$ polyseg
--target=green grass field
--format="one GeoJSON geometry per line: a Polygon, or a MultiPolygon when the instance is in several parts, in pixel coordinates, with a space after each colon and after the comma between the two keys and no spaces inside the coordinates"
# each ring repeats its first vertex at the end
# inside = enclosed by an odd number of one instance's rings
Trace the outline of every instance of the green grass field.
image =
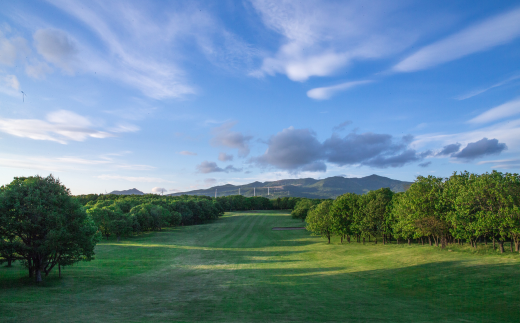
{"type": "Polygon", "coordinates": [[[305,231],[271,231],[274,226],[301,226],[301,222],[290,218],[287,213],[271,211],[229,213],[214,223],[155,232],[131,238],[121,242],[104,241],[96,247],[96,260],[65,268],[60,279],[56,270],[39,286],[28,279],[26,270],[17,262],[13,268],[0,267],[0,322],[210,322],[507,322],[520,322],[520,255],[509,253],[502,255],[488,253],[478,254],[465,250],[444,251],[430,246],[407,245],[341,244],[336,240],[329,246],[324,239],[311,236],[305,231]]]}

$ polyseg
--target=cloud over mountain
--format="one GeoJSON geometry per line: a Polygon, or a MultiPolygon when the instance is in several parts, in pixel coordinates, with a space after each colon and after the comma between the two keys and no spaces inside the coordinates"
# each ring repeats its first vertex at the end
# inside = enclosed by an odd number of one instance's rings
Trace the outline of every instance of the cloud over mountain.
{"type": "Polygon", "coordinates": [[[268,140],[268,147],[264,154],[251,159],[251,162],[265,166],[273,166],[280,169],[296,172],[301,171],[326,171],[325,161],[338,166],[353,165],[364,165],[378,168],[401,167],[409,163],[419,161],[430,155],[430,151],[419,153],[409,147],[411,136],[405,136],[400,139],[396,139],[387,134],[364,133],[360,134],[353,132],[345,136],[341,137],[335,133],[323,142],[317,140],[316,133],[309,129],[297,129],[289,127],[274,135],[268,140]]]}

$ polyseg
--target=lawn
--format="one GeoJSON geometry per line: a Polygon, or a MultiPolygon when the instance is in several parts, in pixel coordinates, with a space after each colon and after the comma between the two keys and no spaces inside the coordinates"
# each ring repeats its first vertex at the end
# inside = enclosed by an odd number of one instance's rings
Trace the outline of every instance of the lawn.
{"type": "Polygon", "coordinates": [[[520,322],[520,255],[509,252],[503,255],[488,252],[476,253],[467,248],[452,248],[452,252],[428,246],[419,246],[346,243],[341,245],[336,238],[329,246],[324,238],[314,237],[304,230],[272,231],[272,227],[303,225],[300,221],[291,219],[287,213],[272,211],[231,212],[213,223],[165,230],[130,238],[118,244],[115,240],[103,241],[96,248],[96,260],[64,268],[60,279],[56,270],[39,286],[28,279],[26,270],[16,263],[13,268],[0,267],[0,322],[211,322],[496,322],[520,322]]]}

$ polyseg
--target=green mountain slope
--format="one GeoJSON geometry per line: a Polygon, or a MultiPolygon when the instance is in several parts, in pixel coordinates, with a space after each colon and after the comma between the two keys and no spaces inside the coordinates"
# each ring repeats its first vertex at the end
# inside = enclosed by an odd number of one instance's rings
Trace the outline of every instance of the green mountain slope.
{"type": "Polygon", "coordinates": [[[240,194],[246,196],[261,196],[273,198],[286,196],[316,198],[332,198],[347,193],[363,194],[371,190],[387,187],[396,192],[404,192],[411,184],[411,182],[400,181],[376,175],[359,178],[348,178],[337,176],[318,180],[310,178],[298,179],[288,179],[266,182],[255,182],[237,186],[229,184],[198,190],[176,193],[169,195],[177,196],[182,194],[215,196],[215,190],[218,196],[237,195],[240,188],[240,194]]]}

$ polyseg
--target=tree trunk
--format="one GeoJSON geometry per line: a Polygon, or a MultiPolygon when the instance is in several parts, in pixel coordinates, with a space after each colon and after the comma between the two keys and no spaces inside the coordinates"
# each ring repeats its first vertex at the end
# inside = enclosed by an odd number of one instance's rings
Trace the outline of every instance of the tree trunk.
{"type": "Polygon", "coordinates": [[[424,245],[424,240],[422,236],[421,239],[421,245],[424,245]]]}
{"type": "Polygon", "coordinates": [[[331,235],[327,236],[329,245],[330,243],[330,236],[331,235]]]}
{"type": "Polygon", "coordinates": [[[501,253],[504,253],[504,248],[503,244],[504,246],[504,242],[503,240],[499,240],[499,248],[501,253]]]}
{"type": "Polygon", "coordinates": [[[351,239],[349,235],[347,235],[347,239],[348,243],[351,243],[351,239]]]}
{"type": "Polygon", "coordinates": [[[36,282],[38,283],[42,281],[41,273],[41,269],[39,268],[37,268],[36,271],[36,282]]]}
{"type": "Polygon", "coordinates": [[[362,241],[363,239],[363,246],[365,243],[365,237],[363,237],[362,241]]]}
{"type": "Polygon", "coordinates": [[[371,236],[369,234],[368,241],[369,242],[371,242],[371,236]]]}
{"type": "Polygon", "coordinates": [[[59,267],[59,278],[61,278],[61,265],[59,265],[58,269],[59,267]]]}
{"type": "Polygon", "coordinates": [[[484,242],[487,247],[487,240],[485,235],[484,237],[484,242]]]}
{"type": "Polygon", "coordinates": [[[512,254],[513,251],[513,239],[511,239],[510,242],[510,250],[512,254]]]}
{"type": "Polygon", "coordinates": [[[428,236],[429,241],[429,245],[432,246],[431,236],[428,236]]]}
{"type": "Polygon", "coordinates": [[[377,236],[375,239],[375,244],[377,244],[377,236]]]}
{"type": "Polygon", "coordinates": [[[408,245],[411,245],[411,239],[408,239],[408,245]]]}
{"type": "Polygon", "coordinates": [[[444,249],[446,248],[446,237],[444,233],[441,237],[441,248],[444,249]]]}
{"type": "Polygon", "coordinates": [[[383,245],[387,244],[386,243],[386,235],[383,235],[383,245]]]}
{"type": "Polygon", "coordinates": [[[340,237],[341,241],[341,245],[343,242],[343,236],[340,237]]]}
{"type": "Polygon", "coordinates": [[[119,244],[120,240],[120,235],[117,235],[117,241],[119,244]]]}
{"type": "Polygon", "coordinates": [[[493,237],[493,250],[496,250],[495,243],[495,237],[493,237]]]}
{"type": "Polygon", "coordinates": [[[399,238],[396,238],[397,242],[397,245],[399,245],[399,238]]]}

